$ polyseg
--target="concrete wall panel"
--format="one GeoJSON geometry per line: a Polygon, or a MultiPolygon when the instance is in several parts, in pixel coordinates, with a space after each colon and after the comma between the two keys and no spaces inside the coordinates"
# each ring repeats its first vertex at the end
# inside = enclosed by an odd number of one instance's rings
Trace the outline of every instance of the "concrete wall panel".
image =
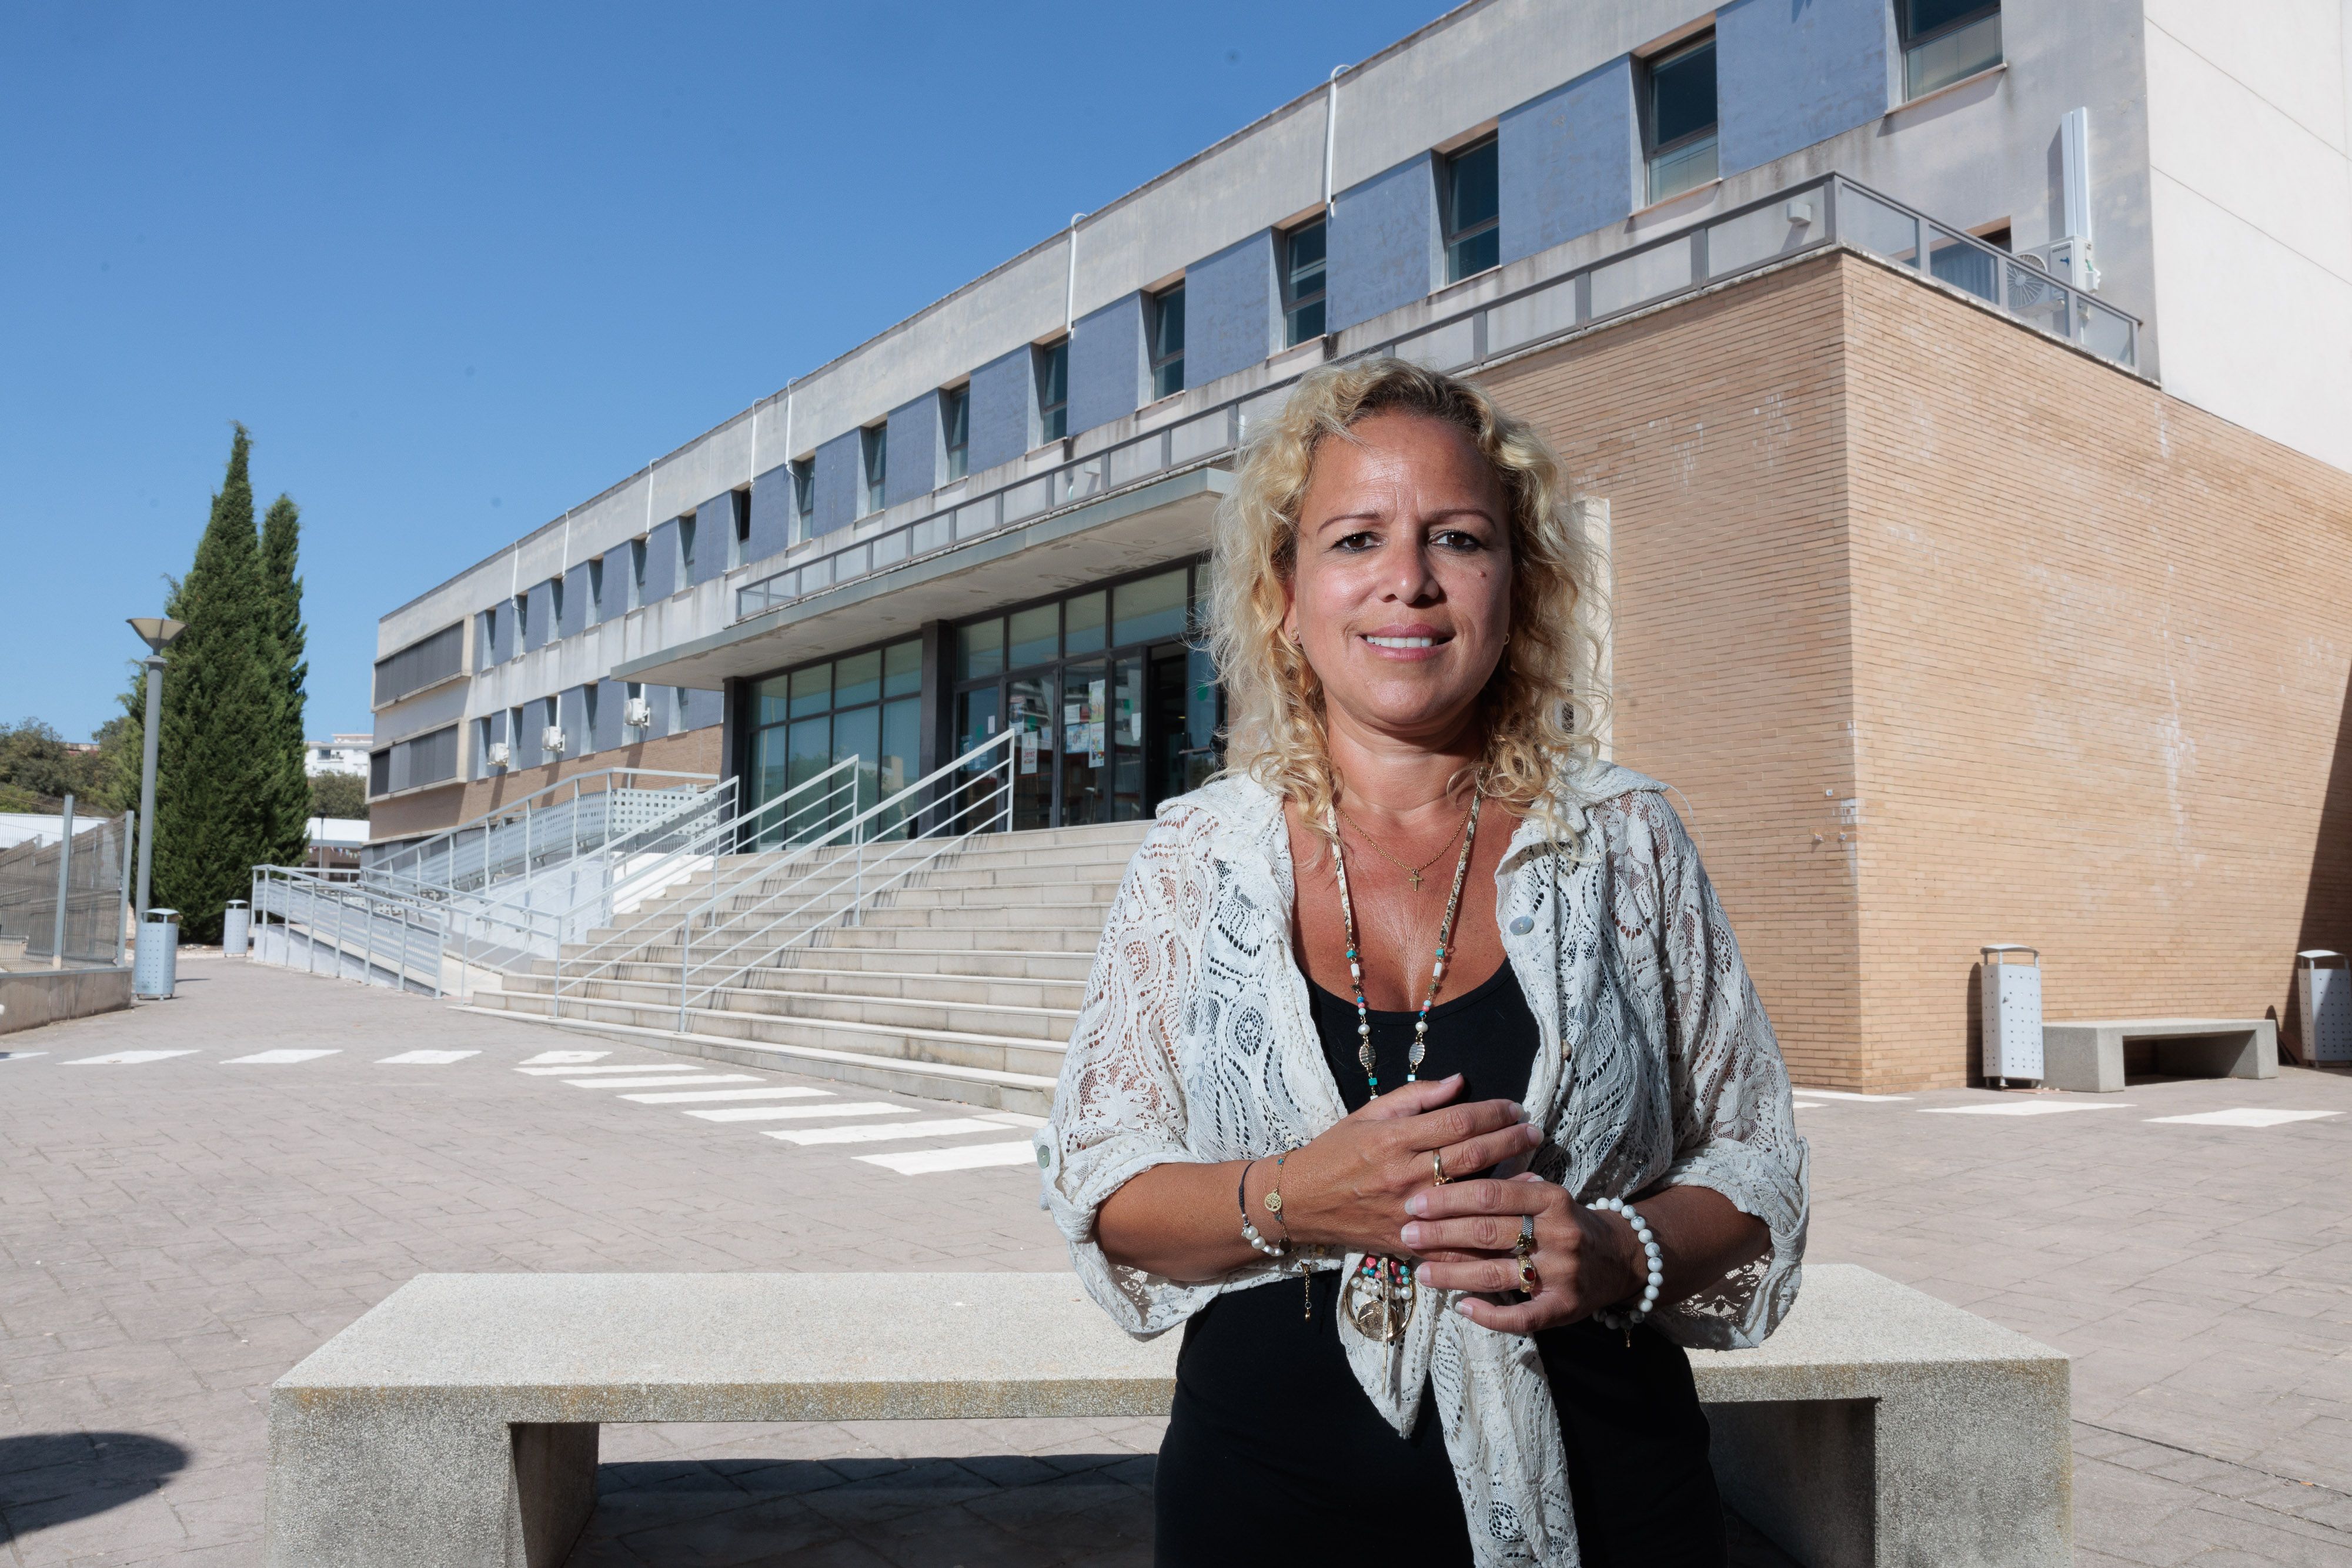
{"type": "Polygon", "coordinates": [[[1338,195],[1330,221],[1327,291],[1328,328],[1334,332],[1427,296],[1438,278],[1439,235],[1434,172],[1431,157],[1423,152],[1338,195]]]}
{"type": "Polygon", "coordinates": [[[887,461],[885,486],[885,503],[891,506],[923,496],[938,486],[943,468],[943,451],[939,395],[929,391],[891,411],[887,423],[887,461]]]}
{"type": "Polygon", "coordinates": [[[1145,354],[1144,299],[1140,293],[1132,293],[1080,319],[1074,329],[1069,355],[1068,427],[1072,435],[1132,414],[1141,405],[1147,364],[1145,354]]]}
{"type": "Polygon", "coordinates": [[[1861,125],[1877,121],[1889,108],[1888,8],[1882,0],[1735,0],[1717,13],[1719,134],[1719,165],[1726,174],[1755,167],[1861,125]]]}
{"type": "Polygon", "coordinates": [[[971,371],[968,434],[968,466],[974,474],[1017,458],[1037,444],[1036,399],[1033,348],[1025,343],[971,371]]]}
{"type": "Polygon", "coordinates": [[[1502,257],[1508,263],[1623,220],[1634,208],[1641,165],[1632,60],[1622,56],[1571,83],[1501,115],[1498,130],[1502,257]]]}
{"type": "Polygon", "coordinates": [[[1198,386],[1263,361],[1279,348],[1280,302],[1275,232],[1266,228],[1186,269],[1186,380],[1198,386]]]}

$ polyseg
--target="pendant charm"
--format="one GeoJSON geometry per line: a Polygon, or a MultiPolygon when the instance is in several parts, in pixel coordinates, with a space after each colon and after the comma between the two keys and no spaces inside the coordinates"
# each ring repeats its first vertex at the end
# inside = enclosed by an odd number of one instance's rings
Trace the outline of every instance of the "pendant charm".
{"type": "Polygon", "coordinates": [[[1398,1267],[1387,1260],[1368,1260],[1365,1266],[1349,1276],[1342,1289],[1339,1308],[1362,1337],[1386,1345],[1401,1342],[1410,1322],[1416,1299],[1410,1281],[1400,1278],[1398,1267]]]}

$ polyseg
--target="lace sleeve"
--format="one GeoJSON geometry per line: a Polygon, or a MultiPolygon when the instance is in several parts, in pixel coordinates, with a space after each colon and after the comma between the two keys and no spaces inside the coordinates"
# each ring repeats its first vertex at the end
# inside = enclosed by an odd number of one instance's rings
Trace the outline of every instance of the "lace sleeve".
{"type": "Polygon", "coordinates": [[[1796,1133],[1788,1077],[1771,1026],[1741,957],[1734,934],[1684,825],[1662,796],[1644,792],[1629,801],[1634,852],[1648,860],[1656,937],[1668,985],[1664,1000],[1675,1154],[1665,1182],[1711,1188],[1769,1227],[1771,1243],[1762,1257],[1654,1317],[1663,1333],[1686,1346],[1723,1349],[1754,1347],[1772,1332],[1796,1297],[1808,1220],[1808,1149],[1796,1133]]]}
{"type": "Polygon", "coordinates": [[[1130,862],[1101,936],[1057,1087],[1051,1122],[1035,1135],[1045,1205],[1069,1244],[1074,1268],[1091,1296],[1129,1333],[1146,1337],[1171,1328],[1217,1292],[1216,1285],[1185,1286],[1108,1260],[1094,1237],[1099,1207],[1126,1182],[1156,1165],[1196,1159],[1187,1145],[1187,1115],[1177,1051],[1183,1001],[1192,993],[1195,933],[1206,897],[1205,849],[1196,821],[1174,812],[1158,824],[1130,862]]]}

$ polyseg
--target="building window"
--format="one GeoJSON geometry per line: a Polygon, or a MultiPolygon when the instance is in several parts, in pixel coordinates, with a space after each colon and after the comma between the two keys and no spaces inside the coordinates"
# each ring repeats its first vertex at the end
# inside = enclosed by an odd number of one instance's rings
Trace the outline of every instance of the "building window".
{"type": "Polygon", "coordinates": [[[1647,66],[1644,101],[1648,147],[1648,201],[1657,203],[1708,183],[1717,178],[1717,123],[1715,41],[1712,32],[1652,59],[1647,66]]]}
{"type": "Polygon", "coordinates": [[[482,612],[480,643],[477,651],[476,665],[478,670],[488,669],[497,662],[498,611],[496,606],[482,612]]]}
{"type": "Polygon", "coordinates": [[[1326,224],[1321,218],[1294,228],[1282,236],[1282,270],[1286,347],[1296,346],[1325,333],[1326,224]]]}
{"type": "Polygon", "coordinates": [[[582,748],[583,752],[595,750],[598,715],[600,684],[593,681],[583,685],[584,725],[585,736],[582,748]]]}
{"type": "Polygon", "coordinates": [[[861,515],[880,511],[885,505],[887,463],[887,425],[877,425],[861,430],[861,455],[864,482],[864,504],[861,515]]]}
{"type": "Polygon", "coordinates": [[[1042,443],[1065,439],[1067,430],[1068,341],[1066,338],[1034,350],[1035,377],[1042,443]]]}
{"type": "Polygon", "coordinates": [[[1444,164],[1444,212],[1446,246],[1446,282],[1454,283],[1499,265],[1499,207],[1498,142],[1491,136],[1446,159],[1444,164]]]}
{"type": "Polygon", "coordinates": [[[697,534],[697,518],[692,513],[677,518],[678,571],[675,588],[682,589],[692,583],[696,559],[697,534]]]}
{"type": "Polygon", "coordinates": [[[1151,388],[1154,400],[1169,396],[1184,390],[1184,287],[1181,282],[1149,300],[1151,388]]]}
{"type": "Polygon", "coordinates": [[[560,638],[564,634],[564,579],[560,577],[550,580],[551,601],[551,621],[550,632],[551,637],[560,638]]]}
{"type": "Polygon", "coordinates": [[[631,610],[642,607],[646,601],[647,539],[642,538],[630,541],[630,569],[628,603],[631,610]]]}
{"type": "Polygon", "coordinates": [[[796,539],[805,539],[812,535],[814,506],[814,458],[793,461],[790,466],[793,512],[795,519],[794,536],[796,539]]]}
{"type": "Polygon", "coordinates": [[[2003,59],[2000,5],[1983,0],[1896,0],[1904,49],[1906,98],[1915,98],[1996,66],[2003,59]]]}
{"type": "Polygon", "coordinates": [[[587,623],[593,625],[601,618],[604,586],[604,557],[591,557],[587,563],[588,590],[587,623]]]}
{"type": "Polygon", "coordinates": [[[946,462],[946,481],[951,483],[965,476],[968,470],[968,455],[970,389],[968,384],[947,390],[941,392],[941,414],[946,462]]]}
{"type": "Polygon", "coordinates": [[[515,633],[512,656],[520,659],[526,651],[530,636],[529,599],[528,592],[515,596],[511,601],[515,611],[515,633]]]}
{"type": "MultiPolygon", "coordinates": [[[[806,841],[916,782],[920,771],[921,641],[909,639],[751,683],[747,783],[761,806],[838,763],[856,758],[854,789],[813,789],[786,822],[762,821],[760,830],[762,844],[806,841]]],[[[886,838],[904,831],[898,821],[876,821],[866,836],[886,838]]],[[[770,819],[786,815],[781,807],[770,819]]]]}
{"type": "Polygon", "coordinates": [[[738,489],[730,492],[730,540],[728,564],[730,569],[743,565],[749,556],[751,516],[751,496],[749,490],[738,489]]]}

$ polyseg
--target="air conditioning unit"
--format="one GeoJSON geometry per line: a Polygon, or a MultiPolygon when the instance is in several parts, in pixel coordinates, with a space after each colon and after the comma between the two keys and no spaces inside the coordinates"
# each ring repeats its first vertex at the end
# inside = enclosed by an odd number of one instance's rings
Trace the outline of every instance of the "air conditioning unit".
{"type": "Polygon", "coordinates": [[[563,730],[558,726],[543,727],[541,740],[541,747],[543,753],[550,755],[561,755],[565,749],[566,743],[563,730]]]}
{"type": "Polygon", "coordinates": [[[506,741],[495,741],[488,744],[487,750],[487,765],[491,768],[505,768],[510,765],[510,748],[506,741]]]}
{"type": "Polygon", "coordinates": [[[2079,238],[2063,238],[2021,253],[2020,258],[2081,289],[2097,292],[2103,277],[2094,262],[2091,242],[2079,238]]]}
{"type": "Polygon", "coordinates": [[[625,727],[640,729],[649,727],[652,721],[652,710],[649,699],[643,697],[627,698],[625,707],[623,723],[625,727]]]}

